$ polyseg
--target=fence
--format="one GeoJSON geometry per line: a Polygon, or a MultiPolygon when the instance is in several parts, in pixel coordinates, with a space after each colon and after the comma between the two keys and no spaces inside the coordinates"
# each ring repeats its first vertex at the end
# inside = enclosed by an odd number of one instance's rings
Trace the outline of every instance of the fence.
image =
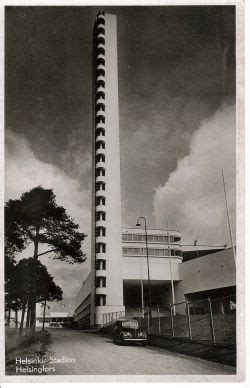
{"type": "Polygon", "coordinates": [[[171,303],[168,309],[157,306],[151,307],[151,320],[149,308],[142,309],[140,308],[127,308],[123,311],[103,314],[103,326],[109,326],[120,318],[133,318],[138,320],[142,328],[151,334],[168,336],[178,338],[187,338],[191,340],[221,344],[236,344],[236,297],[233,295],[216,299],[190,300],[172,305],[171,303]]]}

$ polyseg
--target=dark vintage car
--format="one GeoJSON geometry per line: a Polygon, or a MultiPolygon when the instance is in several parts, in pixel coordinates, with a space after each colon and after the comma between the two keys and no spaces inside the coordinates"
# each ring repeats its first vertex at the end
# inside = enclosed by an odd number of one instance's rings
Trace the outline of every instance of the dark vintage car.
{"type": "Polygon", "coordinates": [[[147,335],[145,331],[141,329],[140,325],[136,319],[128,319],[124,318],[116,321],[114,325],[113,334],[113,340],[115,344],[119,344],[123,345],[126,343],[140,343],[144,346],[146,346],[147,342],[147,335]]]}

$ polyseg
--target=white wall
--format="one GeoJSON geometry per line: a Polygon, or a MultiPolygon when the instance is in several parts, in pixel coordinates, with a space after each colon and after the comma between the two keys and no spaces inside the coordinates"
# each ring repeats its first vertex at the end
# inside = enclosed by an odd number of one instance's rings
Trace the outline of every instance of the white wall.
{"type": "Polygon", "coordinates": [[[175,294],[177,303],[185,300],[185,294],[214,289],[225,287],[236,286],[236,274],[235,265],[233,257],[232,249],[229,249],[204,256],[182,263],[179,268],[182,281],[177,284],[175,294]]]}
{"type": "MultiPolygon", "coordinates": [[[[141,278],[146,280],[148,276],[147,273],[147,262],[146,257],[141,258],[141,267],[140,264],[140,257],[123,257],[123,266],[122,264],[123,272],[123,280],[136,279],[141,279],[141,278]]],[[[171,280],[170,263],[170,259],[165,257],[163,258],[153,257],[149,257],[149,262],[150,280],[171,280]]],[[[171,258],[172,262],[172,268],[173,280],[180,280],[179,267],[182,260],[181,259],[171,258]]]]}

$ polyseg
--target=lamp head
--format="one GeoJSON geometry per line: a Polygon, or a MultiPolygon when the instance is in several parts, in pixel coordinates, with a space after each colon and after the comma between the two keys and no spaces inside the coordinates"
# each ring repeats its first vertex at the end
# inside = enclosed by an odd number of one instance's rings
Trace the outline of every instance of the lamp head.
{"type": "Polygon", "coordinates": [[[137,221],[136,226],[140,226],[142,225],[138,222],[137,221]]]}

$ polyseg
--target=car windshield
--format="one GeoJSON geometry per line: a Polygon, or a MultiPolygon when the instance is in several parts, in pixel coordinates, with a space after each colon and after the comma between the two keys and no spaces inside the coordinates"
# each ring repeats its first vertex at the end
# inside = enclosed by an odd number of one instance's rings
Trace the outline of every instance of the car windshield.
{"type": "Polygon", "coordinates": [[[122,323],[122,327],[125,328],[134,329],[138,329],[139,327],[139,325],[137,321],[135,320],[129,320],[127,321],[123,321],[122,323]]]}

